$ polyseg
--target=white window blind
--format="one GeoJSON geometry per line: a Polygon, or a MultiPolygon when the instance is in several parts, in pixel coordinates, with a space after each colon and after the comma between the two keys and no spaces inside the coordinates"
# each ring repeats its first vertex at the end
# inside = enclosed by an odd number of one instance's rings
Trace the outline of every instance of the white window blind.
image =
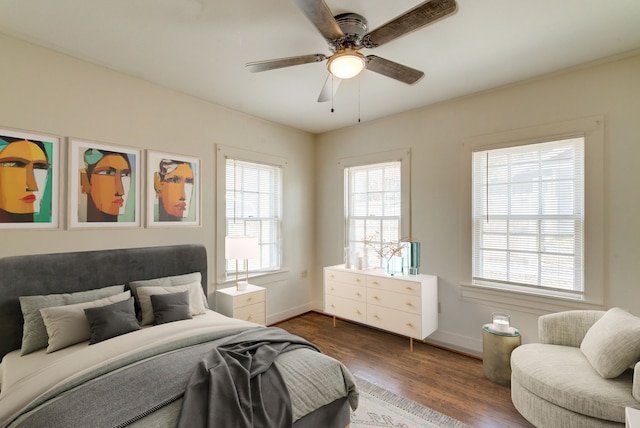
{"type": "Polygon", "coordinates": [[[577,137],[555,141],[473,152],[472,188],[473,208],[473,278],[475,284],[492,284],[576,293],[584,292],[583,276],[584,208],[584,137],[577,137]]]}
{"type": "Polygon", "coordinates": [[[383,266],[380,257],[373,249],[364,245],[364,239],[374,237],[372,245],[380,249],[386,241],[396,243],[400,240],[401,228],[402,200],[401,185],[401,161],[393,161],[345,168],[345,183],[348,248],[352,255],[361,254],[366,258],[369,266],[383,266]]]}
{"type": "MultiPolygon", "coordinates": [[[[260,272],[278,270],[281,264],[280,247],[280,225],[282,201],[282,176],[281,167],[226,158],[226,236],[258,236],[259,240],[260,254],[260,260],[249,260],[249,272],[260,272]]],[[[226,260],[226,271],[227,275],[235,274],[235,260],[226,260]]],[[[240,270],[245,271],[244,261],[240,260],[238,265],[240,270]]]]}

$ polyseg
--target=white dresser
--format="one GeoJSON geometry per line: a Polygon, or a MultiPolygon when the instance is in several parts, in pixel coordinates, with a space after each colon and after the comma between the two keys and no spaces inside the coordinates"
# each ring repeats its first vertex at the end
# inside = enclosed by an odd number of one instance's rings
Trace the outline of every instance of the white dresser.
{"type": "Polygon", "coordinates": [[[363,270],[347,269],[340,265],[324,268],[324,311],[329,314],[335,317],[354,321],[410,337],[412,348],[413,338],[423,340],[438,328],[437,276],[425,274],[387,277],[382,270],[363,270]]]}
{"type": "Polygon", "coordinates": [[[266,324],[266,289],[257,285],[248,284],[245,290],[237,290],[235,286],[230,288],[218,289],[216,297],[216,311],[227,316],[264,325],[266,324]]]}

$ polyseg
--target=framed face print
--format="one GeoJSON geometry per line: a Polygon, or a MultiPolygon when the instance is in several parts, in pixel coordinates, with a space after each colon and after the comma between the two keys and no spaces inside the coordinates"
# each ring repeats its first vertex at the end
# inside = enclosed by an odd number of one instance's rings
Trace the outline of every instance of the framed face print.
{"type": "Polygon", "coordinates": [[[147,151],[147,227],[200,226],[200,163],[197,158],[153,151],[147,151]]]}
{"type": "Polygon", "coordinates": [[[133,148],[109,145],[71,138],[69,144],[69,227],[74,228],[127,227],[137,227],[141,225],[140,183],[141,177],[140,173],[141,151],[133,148]]]}
{"type": "Polygon", "coordinates": [[[60,164],[59,155],[61,138],[51,135],[8,129],[0,129],[0,229],[59,229],[59,176],[60,164]]]}

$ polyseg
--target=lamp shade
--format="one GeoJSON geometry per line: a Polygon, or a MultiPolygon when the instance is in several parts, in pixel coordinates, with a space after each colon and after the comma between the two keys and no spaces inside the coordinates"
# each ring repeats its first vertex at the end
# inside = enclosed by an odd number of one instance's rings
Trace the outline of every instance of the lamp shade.
{"type": "Polygon", "coordinates": [[[228,260],[258,259],[260,255],[258,237],[252,236],[227,236],[225,239],[225,258],[228,260]]]}

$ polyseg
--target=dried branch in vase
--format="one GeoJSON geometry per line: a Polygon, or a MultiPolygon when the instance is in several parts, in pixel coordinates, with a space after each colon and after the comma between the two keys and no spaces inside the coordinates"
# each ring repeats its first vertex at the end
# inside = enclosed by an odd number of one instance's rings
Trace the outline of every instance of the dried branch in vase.
{"type": "Polygon", "coordinates": [[[397,243],[392,242],[388,241],[382,241],[378,240],[379,233],[375,231],[375,233],[367,237],[363,238],[363,242],[365,246],[371,247],[376,254],[387,262],[393,257],[400,256],[403,250],[407,245],[401,241],[397,243]],[[380,242],[382,246],[378,247],[375,243],[377,243],[380,242]]]}

